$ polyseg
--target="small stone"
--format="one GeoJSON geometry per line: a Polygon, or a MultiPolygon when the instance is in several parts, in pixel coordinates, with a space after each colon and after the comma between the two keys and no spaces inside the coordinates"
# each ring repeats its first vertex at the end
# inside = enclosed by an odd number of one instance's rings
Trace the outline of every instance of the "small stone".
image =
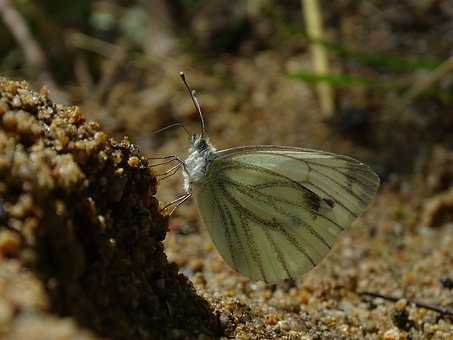
{"type": "Polygon", "coordinates": [[[220,324],[221,324],[223,328],[226,328],[231,327],[232,322],[231,319],[230,315],[228,315],[225,313],[221,313],[219,317],[220,324]]]}
{"type": "Polygon", "coordinates": [[[50,93],[49,94],[49,90],[47,86],[45,85],[43,86],[42,86],[39,92],[40,96],[47,98],[48,98],[50,93]]]}
{"type": "Polygon", "coordinates": [[[281,320],[277,322],[277,326],[282,330],[287,332],[288,331],[289,331],[291,327],[290,328],[290,323],[286,320],[281,320]]]}
{"type": "Polygon", "coordinates": [[[449,277],[442,277],[440,280],[440,282],[443,288],[449,289],[453,289],[453,280],[449,277]]]}
{"type": "Polygon", "coordinates": [[[453,188],[448,191],[440,194],[428,200],[424,205],[421,219],[423,225],[431,227],[439,227],[448,222],[452,220],[453,214],[453,188]]]}
{"type": "Polygon", "coordinates": [[[267,315],[265,318],[265,323],[268,325],[272,325],[272,326],[277,324],[278,320],[274,315],[267,315]]]}
{"type": "Polygon", "coordinates": [[[396,311],[401,311],[405,310],[405,309],[407,305],[407,300],[405,299],[401,299],[397,301],[394,306],[396,311]]]}
{"type": "Polygon", "coordinates": [[[197,259],[192,259],[189,264],[189,266],[192,270],[194,272],[200,272],[203,270],[204,266],[203,260],[198,258],[199,259],[195,258],[197,259]]]}
{"type": "Polygon", "coordinates": [[[403,280],[406,286],[410,286],[415,284],[417,281],[416,275],[415,275],[411,272],[406,272],[403,276],[403,280]]]}
{"type": "Polygon", "coordinates": [[[16,232],[8,230],[3,230],[0,234],[0,255],[4,257],[16,257],[18,254],[21,248],[22,241],[20,235],[16,232]]]}
{"type": "Polygon", "coordinates": [[[107,228],[107,223],[105,217],[103,215],[99,215],[98,217],[98,221],[100,226],[102,229],[102,230],[106,230],[107,228]]]}
{"type": "Polygon", "coordinates": [[[72,155],[65,154],[67,155],[61,155],[57,156],[54,160],[55,168],[55,173],[57,176],[58,184],[67,189],[68,189],[77,184],[84,176],[80,168],[77,164],[73,159],[72,155]]]}
{"type": "Polygon", "coordinates": [[[191,280],[195,286],[199,286],[203,287],[206,286],[207,282],[205,278],[202,273],[195,273],[191,279],[191,280]]]}
{"type": "Polygon", "coordinates": [[[138,157],[134,156],[133,156],[128,159],[128,165],[133,168],[138,168],[140,164],[140,161],[138,157]]]}
{"type": "Polygon", "coordinates": [[[118,165],[123,161],[123,155],[121,151],[120,150],[116,150],[112,152],[112,158],[115,164],[118,165]]]}
{"type": "Polygon", "coordinates": [[[298,295],[298,299],[300,303],[305,305],[309,303],[310,297],[310,293],[306,290],[304,289],[300,291],[298,295]]]}
{"type": "Polygon", "coordinates": [[[107,141],[108,137],[107,134],[101,131],[97,132],[96,132],[94,136],[94,139],[97,144],[101,144],[107,141]]]}
{"type": "Polygon", "coordinates": [[[9,322],[10,322],[14,315],[14,309],[8,302],[3,300],[3,301],[0,302],[0,325],[5,325],[9,322]]]}
{"type": "Polygon", "coordinates": [[[407,300],[403,299],[401,299],[395,303],[394,310],[392,317],[393,324],[397,327],[402,330],[407,331],[414,326],[414,322],[413,321],[409,319],[409,314],[406,308],[407,306],[407,300]]]}
{"type": "Polygon", "coordinates": [[[8,109],[8,108],[6,103],[0,100],[0,117],[9,110],[8,109]]]}
{"type": "Polygon", "coordinates": [[[384,335],[383,339],[386,340],[397,340],[404,339],[401,334],[399,330],[396,328],[392,328],[390,329],[384,333],[384,335]]]}

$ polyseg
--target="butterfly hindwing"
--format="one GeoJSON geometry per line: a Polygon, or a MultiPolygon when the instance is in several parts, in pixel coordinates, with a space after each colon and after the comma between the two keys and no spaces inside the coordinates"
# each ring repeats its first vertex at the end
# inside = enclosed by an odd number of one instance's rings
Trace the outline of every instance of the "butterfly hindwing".
{"type": "Polygon", "coordinates": [[[211,163],[204,181],[194,186],[194,196],[205,224],[219,252],[227,263],[244,275],[269,282],[277,282],[287,278],[295,278],[311,269],[323,259],[330,249],[341,231],[348,227],[366,207],[375,194],[379,184],[378,176],[365,165],[351,158],[307,149],[283,147],[261,147],[257,146],[232,149],[221,151],[211,163]]]}

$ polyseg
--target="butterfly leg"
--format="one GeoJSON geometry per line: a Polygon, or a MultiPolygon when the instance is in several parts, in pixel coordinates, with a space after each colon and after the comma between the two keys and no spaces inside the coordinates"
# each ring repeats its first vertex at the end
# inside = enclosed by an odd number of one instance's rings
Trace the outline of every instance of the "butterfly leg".
{"type": "Polygon", "coordinates": [[[169,155],[171,156],[159,157],[149,157],[148,160],[163,160],[162,162],[150,165],[150,167],[154,167],[167,164],[175,161],[179,163],[178,164],[172,167],[163,173],[161,174],[157,174],[157,177],[161,180],[165,179],[175,174],[181,167],[181,165],[186,172],[186,166],[184,161],[178,156],[174,155],[169,155]]]}
{"type": "Polygon", "coordinates": [[[166,171],[162,174],[158,174],[157,176],[159,180],[160,181],[161,181],[172,176],[177,173],[178,170],[181,169],[181,163],[178,163],[178,164],[174,166],[168,170],[166,171]]]}
{"type": "MultiPolygon", "coordinates": [[[[179,163],[172,167],[163,173],[156,176],[161,181],[173,175],[182,168],[187,172],[186,165],[184,161],[179,157],[175,155],[172,155],[164,157],[151,157],[147,160],[153,159],[151,160],[163,160],[162,162],[155,164],[151,165],[151,167],[167,164],[175,161],[179,163]]],[[[193,195],[190,193],[186,193],[186,194],[170,202],[160,209],[161,212],[174,205],[174,206],[168,215],[172,215],[175,210],[182,204],[189,199],[193,195]]]]}
{"type": "Polygon", "coordinates": [[[163,161],[155,164],[151,164],[150,167],[154,167],[167,164],[172,162],[174,161],[178,161],[179,157],[174,155],[169,155],[171,156],[159,157],[148,157],[147,160],[161,160],[163,161]]]}
{"type": "Polygon", "coordinates": [[[192,196],[192,193],[186,193],[186,194],[170,202],[160,209],[161,212],[164,211],[171,206],[174,205],[174,207],[173,207],[168,215],[169,216],[171,216],[175,210],[192,196]]]}

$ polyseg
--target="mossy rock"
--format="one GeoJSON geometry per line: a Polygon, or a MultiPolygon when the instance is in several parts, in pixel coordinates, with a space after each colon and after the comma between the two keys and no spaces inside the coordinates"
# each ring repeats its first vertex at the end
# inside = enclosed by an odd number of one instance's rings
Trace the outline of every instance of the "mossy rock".
{"type": "Polygon", "coordinates": [[[136,339],[193,337],[203,334],[210,337],[219,333],[218,320],[206,302],[196,294],[190,282],[178,272],[177,267],[167,262],[162,243],[165,237],[167,222],[165,217],[160,214],[156,197],[156,180],[138,149],[126,139],[118,141],[108,137],[96,122],[87,121],[78,108],[55,104],[49,98],[45,87],[39,94],[30,90],[28,84],[0,78],[0,335],[12,338],[22,338],[27,330],[39,338],[85,337],[90,338],[99,336],[117,339],[136,339]]]}

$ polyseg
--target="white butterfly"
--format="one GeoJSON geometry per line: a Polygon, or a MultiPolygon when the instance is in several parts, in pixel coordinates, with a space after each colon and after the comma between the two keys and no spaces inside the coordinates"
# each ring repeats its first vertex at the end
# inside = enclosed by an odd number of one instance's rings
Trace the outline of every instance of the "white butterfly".
{"type": "Polygon", "coordinates": [[[183,168],[185,195],[174,202],[179,204],[193,196],[203,221],[219,253],[228,264],[240,273],[253,279],[273,283],[286,279],[294,279],[316,266],[327,254],[341,232],[351,224],[365,209],[375,195],[379,185],[379,177],[366,165],[352,158],[325,152],[295,147],[267,146],[246,146],[217,151],[213,146],[205,133],[204,123],[199,104],[181,72],[183,79],[200,114],[202,129],[202,134],[192,136],[189,157],[180,163],[183,168]]]}

